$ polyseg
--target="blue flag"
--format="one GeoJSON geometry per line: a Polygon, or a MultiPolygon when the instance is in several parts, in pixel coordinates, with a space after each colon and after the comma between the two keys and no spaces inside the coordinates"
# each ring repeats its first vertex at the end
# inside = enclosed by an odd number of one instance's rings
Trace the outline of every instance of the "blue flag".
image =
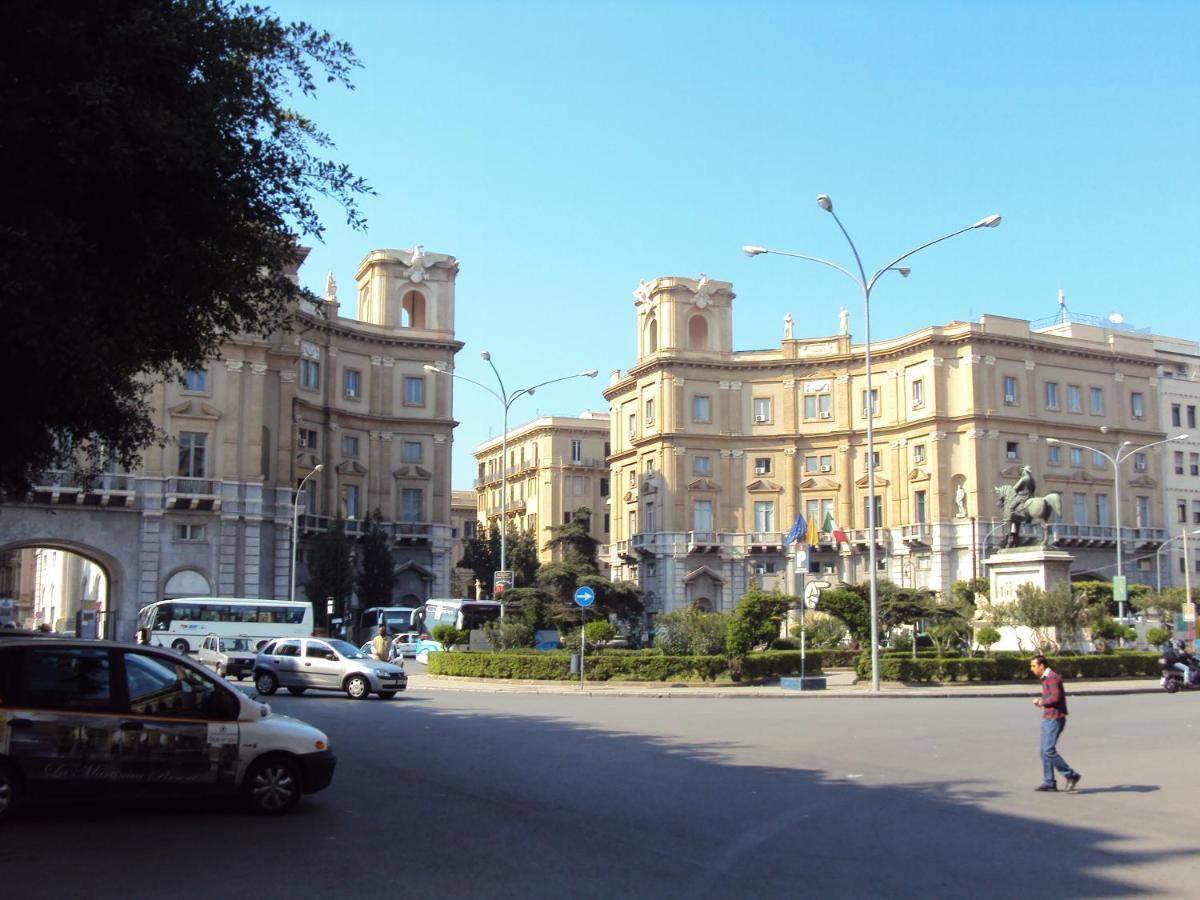
{"type": "Polygon", "coordinates": [[[808,529],[802,513],[798,512],[795,520],[785,539],[785,545],[790,544],[802,538],[808,529]]]}

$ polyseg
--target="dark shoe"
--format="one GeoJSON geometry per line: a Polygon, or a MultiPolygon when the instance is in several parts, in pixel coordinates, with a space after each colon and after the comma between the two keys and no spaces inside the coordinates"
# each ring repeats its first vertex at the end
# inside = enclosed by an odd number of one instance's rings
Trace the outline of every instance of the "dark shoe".
{"type": "Polygon", "coordinates": [[[1080,774],[1076,772],[1075,774],[1068,776],[1065,780],[1067,791],[1074,791],[1081,778],[1080,774]]]}
{"type": "Polygon", "coordinates": [[[1045,784],[1041,784],[1034,789],[1037,792],[1056,792],[1058,787],[1054,784],[1045,784]]]}

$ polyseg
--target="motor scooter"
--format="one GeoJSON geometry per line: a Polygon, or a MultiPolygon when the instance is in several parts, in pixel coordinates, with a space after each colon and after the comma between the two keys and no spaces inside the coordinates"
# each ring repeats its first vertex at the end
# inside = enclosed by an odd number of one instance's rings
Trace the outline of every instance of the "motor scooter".
{"type": "Polygon", "coordinates": [[[1172,694],[1184,689],[1200,689],[1200,674],[1194,665],[1189,663],[1189,671],[1188,678],[1184,679],[1184,674],[1164,657],[1158,659],[1161,670],[1160,686],[1168,693],[1172,694]]]}

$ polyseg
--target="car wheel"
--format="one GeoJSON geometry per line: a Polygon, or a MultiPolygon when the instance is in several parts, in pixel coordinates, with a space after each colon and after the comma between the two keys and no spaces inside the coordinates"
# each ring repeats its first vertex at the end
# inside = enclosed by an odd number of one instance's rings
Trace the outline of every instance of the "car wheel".
{"type": "Polygon", "coordinates": [[[244,796],[251,810],[256,813],[267,815],[277,815],[286,812],[296,805],[301,796],[301,781],[298,768],[292,760],[284,756],[274,756],[254,762],[247,773],[244,785],[244,796]]]}
{"type": "Polygon", "coordinates": [[[391,699],[396,696],[397,692],[393,690],[387,690],[378,692],[378,696],[383,699],[391,699]]]}
{"type": "Polygon", "coordinates": [[[182,639],[177,639],[171,643],[172,650],[173,649],[180,653],[186,654],[189,650],[189,646],[188,642],[182,639]]]}
{"type": "Polygon", "coordinates": [[[220,677],[225,677],[226,673],[223,666],[221,664],[217,664],[215,668],[215,673],[220,677]]]}
{"type": "Polygon", "coordinates": [[[4,822],[11,817],[18,806],[21,798],[21,785],[14,769],[8,763],[0,762],[0,822],[4,822]]]}
{"type": "Polygon", "coordinates": [[[347,679],[345,683],[345,689],[348,695],[353,699],[363,699],[367,698],[370,692],[370,686],[367,680],[363,676],[355,675],[347,679]]]}
{"type": "Polygon", "coordinates": [[[271,695],[275,693],[278,688],[278,680],[274,674],[269,672],[263,672],[256,675],[254,683],[257,691],[262,694],[271,695]]]}
{"type": "Polygon", "coordinates": [[[301,695],[306,691],[306,687],[288,687],[287,690],[290,694],[295,695],[301,695]]]}

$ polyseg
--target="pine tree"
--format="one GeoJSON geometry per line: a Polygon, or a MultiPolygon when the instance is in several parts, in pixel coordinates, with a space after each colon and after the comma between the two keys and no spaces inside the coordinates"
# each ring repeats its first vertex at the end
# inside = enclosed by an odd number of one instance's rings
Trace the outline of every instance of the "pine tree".
{"type": "Polygon", "coordinates": [[[332,600],[335,613],[345,614],[348,599],[354,590],[354,577],[352,557],[352,540],[345,534],[345,521],[339,515],[332,523],[327,531],[316,539],[310,556],[309,577],[305,584],[305,592],[314,609],[314,620],[320,627],[327,628],[327,603],[332,600]]]}
{"type": "Polygon", "coordinates": [[[390,537],[382,526],[381,510],[375,509],[368,521],[368,529],[360,541],[361,550],[360,561],[361,567],[356,579],[357,592],[361,605],[365,607],[384,607],[392,605],[392,594],[396,579],[394,562],[390,550],[390,537]]]}

